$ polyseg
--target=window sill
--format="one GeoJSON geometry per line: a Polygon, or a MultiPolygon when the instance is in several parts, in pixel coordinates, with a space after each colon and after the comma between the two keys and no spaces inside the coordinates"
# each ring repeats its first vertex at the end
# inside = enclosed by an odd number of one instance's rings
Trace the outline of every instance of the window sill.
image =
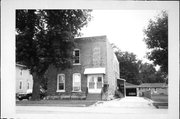
{"type": "Polygon", "coordinates": [[[82,65],[79,63],[75,63],[77,64],[72,64],[75,65],[82,65]]]}
{"type": "Polygon", "coordinates": [[[65,92],[65,90],[56,90],[56,92],[65,92]]]}

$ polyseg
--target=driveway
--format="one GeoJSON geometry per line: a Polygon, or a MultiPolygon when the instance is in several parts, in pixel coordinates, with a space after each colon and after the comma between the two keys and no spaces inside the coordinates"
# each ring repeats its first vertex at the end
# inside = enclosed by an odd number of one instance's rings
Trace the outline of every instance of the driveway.
{"type": "Polygon", "coordinates": [[[124,97],[126,98],[111,100],[113,101],[100,101],[93,105],[91,106],[100,107],[111,107],[126,108],[144,108],[155,109],[155,108],[152,103],[153,103],[153,101],[142,97],[124,97]]]}

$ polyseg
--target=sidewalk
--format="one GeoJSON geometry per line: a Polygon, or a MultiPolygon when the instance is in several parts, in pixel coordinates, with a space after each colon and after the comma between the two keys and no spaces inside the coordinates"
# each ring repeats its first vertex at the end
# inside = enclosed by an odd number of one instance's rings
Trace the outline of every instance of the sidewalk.
{"type": "Polygon", "coordinates": [[[38,106],[17,106],[16,111],[16,118],[21,119],[120,119],[118,118],[123,119],[167,119],[167,115],[168,113],[167,109],[158,109],[138,108],[127,108],[101,107],[56,107],[38,106]]]}
{"type": "Polygon", "coordinates": [[[60,119],[58,118],[65,119],[97,119],[125,119],[167,119],[168,111],[167,109],[157,109],[153,106],[152,105],[151,100],[149,100],[139,97],[125,97],[127,98],[113,100],[111,101],[99,101],[93,105],[88,107],[72,107],[52,106],[16,106],[16,118],[21,119],[50,119],[48,118],[55,119],[60,119]]]}

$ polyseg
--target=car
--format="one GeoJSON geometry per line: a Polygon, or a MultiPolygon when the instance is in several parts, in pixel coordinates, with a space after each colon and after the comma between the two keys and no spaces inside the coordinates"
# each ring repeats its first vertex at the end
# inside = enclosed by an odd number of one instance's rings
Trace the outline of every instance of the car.
{"type": "MultiPolygon", "coordinates": [[[[26,93],[18,93],[16,94],[16,98],[21,101],[21,100],[25,99],[30,100],[32,97],[32,89],[29,89],[29,91],[28,89],[26,93]]],[[[44,99],[44,98],[46,95],[46,91],[44,89],[40,88],[40,99],[44,99]]]]}

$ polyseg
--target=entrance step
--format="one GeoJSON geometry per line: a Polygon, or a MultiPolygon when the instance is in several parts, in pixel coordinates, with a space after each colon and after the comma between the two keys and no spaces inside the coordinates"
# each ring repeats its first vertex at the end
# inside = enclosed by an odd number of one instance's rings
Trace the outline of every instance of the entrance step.
{"type": "Polygon", "coordinates": [[[94,93],[91,93],[87,94],[86,100],[101,100],[101,94],[94,93]]]}

